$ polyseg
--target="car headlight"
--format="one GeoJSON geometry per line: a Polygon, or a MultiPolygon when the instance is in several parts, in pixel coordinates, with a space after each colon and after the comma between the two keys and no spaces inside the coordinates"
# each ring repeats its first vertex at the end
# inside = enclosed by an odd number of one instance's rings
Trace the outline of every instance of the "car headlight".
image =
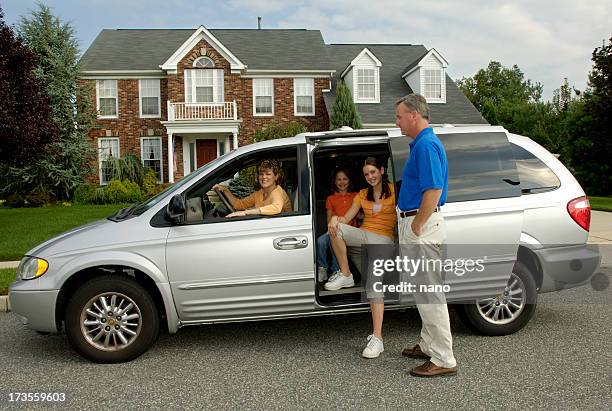
{"type": "Polygon", "coordinates": [[[25,280],[29,280],[37,278],[41,276],[47,272],[49,265],[47,261],[43,259],[35,257],[25,256],[21,261],[19,265],[17,270],[17,274],[21,279],[25,280]]]}

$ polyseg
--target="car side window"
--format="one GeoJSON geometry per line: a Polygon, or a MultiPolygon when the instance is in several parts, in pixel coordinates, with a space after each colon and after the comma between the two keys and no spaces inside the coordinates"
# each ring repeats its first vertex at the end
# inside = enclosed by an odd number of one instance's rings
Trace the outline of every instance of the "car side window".
{"type": "Polygon", "coordinates": [[[520,182],[514,161],[512,149],[505,133],[501,132],[488,132],[486,133],[468,133],[442,134],[440,138],[446,149],[449,167],[449,187],[447,202],[471,201],[502,198],[517,197],[521,195],[520,182]]]}
{"type": "Polygon", "coordinates": [[[545,192],[554,190],[560,187],[561,183],[559,179],[553,171],[543,162],[536,156],[524,148],[512,142],[511,146],[513,151],[521,185],[521,190],[523,194],[532,194],[545,192]]]}
{"type": "Polygon", "coordinates": [[[298,151],[296,146],[291,146],[274,149],[258,150],[233,159],[206,177],[185,194],[186,211],[184,221],[188,224],[224,222],[239,219],[239,220],[292,215],[300,213],[300,205],[303,201],[299,201],[299,182],[298,151]],[[234,209],[231,199],[212,187],[218,184],[226,187],[235,199],[244,199],[260,190],[257,166],[264,159],[275,159],[281,167],[277,183],[288,197],[280,213],[272,215],[251,215],[244,217],[226,218],[234,209]]]}
{"type": "MultiPolygon", "coordinates": [[[[512,149],[505,133],[501,132],[488,132],[486,133],[451,133],[439,134],[439,138],[445,147],[449,169],[449,183],[447,199],[447,203],[454,202],[516,197],[521,195],[519,178],[515,167],[512,149]]],[[[390,146],[393,156],[393,166],[396,178],[396,190],[399,190],[403,168],[410,152],[409,144],[411,140],[405,137],[395,137],[390,140],[390,146]]]]}

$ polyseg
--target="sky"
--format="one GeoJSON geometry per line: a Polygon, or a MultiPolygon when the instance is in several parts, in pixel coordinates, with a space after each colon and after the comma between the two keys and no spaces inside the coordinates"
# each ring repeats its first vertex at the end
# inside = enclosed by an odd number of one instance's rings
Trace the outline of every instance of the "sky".
{"type": "MultiPolygon", "coordinates": [[[[103,28],[196,28],[201,25],[209,29],[230,28],[257,28],[257,16],[262,16],[262,28],[302,28],[321,31],[325,43],[421,44],[428,48],[434,48],[449,61],[448,74],[454,79],[471,76],[494,60],[508,67],[516,64],[525,73],[525,77],[544,86],[544,98],[548,100],[567,76],[570,84],[582,91],[586,87],[593,49],[612,37],[612,0],[521,0],[507,1],[485,0],[292,0],[227,0],[223,1],[193,0],[42,0],[63,21],[69,21],[75,29],[82,51],[86,50],[103,28]]],[[[35,0],[0,0],[7,24],[13,25],[37,6],[35,0]]]]}

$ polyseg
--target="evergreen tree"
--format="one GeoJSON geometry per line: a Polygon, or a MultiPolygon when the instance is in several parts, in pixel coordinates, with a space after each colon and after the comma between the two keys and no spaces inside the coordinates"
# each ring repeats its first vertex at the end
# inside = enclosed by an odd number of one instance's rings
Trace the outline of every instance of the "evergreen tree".
{"type": "Polygon", "coordinates": [[[344,126],[348,126],[354,129],[359,129],[363,128],[360,116],[353,101],[350,89],[348,87],[343,81],[338,81],[336,92],[336,99],[332,110],[333,112],[330,122],[331,129],[336,129],[344,126]]]}
{"type": "Polygon", "coordinates": [[[39,174],[58,198],[68,198],[77,186],[83,182],[86,176],[92,172],[92,163],[95,153],[88,140],[87,133],[93,125],[96,118],[91,96],[92,90],[78,82],[79,68],[78,62],[79,50],[74,30],[69,23],[62,23],[57,17],[53,16],[50,9],[39,3],[38,9],[32,12],[30,16],[21,18],[18,30],[23,41],[38,57],[34,71],[37,77],[44,82],[47,93],[51,99],[54,121],[62,131],[59,141],[47,147],[45,157],[39,164],[39,174]]]}
{"type": "Polygon", "coordinates": [[[612,153],[612,139],[609,134],[612,129],[612,36],[607,45],[605,44],[595,49],[592,54],[593,68],[589,75],[589,87],[584,94],[584,105],[578,112],[574,113],[571,123],[573,131],[567,148],[570,154],[572,167],[576,176],[583,185],[589,195],[612,195],[612,168],[610,164],[610,153],[612,153]]]}

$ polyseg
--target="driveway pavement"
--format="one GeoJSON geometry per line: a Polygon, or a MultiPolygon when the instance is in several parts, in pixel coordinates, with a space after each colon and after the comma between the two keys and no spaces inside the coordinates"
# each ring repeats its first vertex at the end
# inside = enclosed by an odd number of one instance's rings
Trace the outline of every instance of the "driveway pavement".
{"type": "Polygon", "coordinates": [[[601,294],[588,286],[541,296],[535,316],[524,329],[513,335],[501,337],[485,337],[472,334],[451,312],[455,352],[460,368],[459,376],[433,380],[410,377],[405,371],[420,362],[399,356],[402,348],[415,342],[421,327],[417,310],[387,313],[385,320],[385,351],[378,360],[366,360],[359,357],[370,328],[369,314],[359,314],[289,320],[188,327],[171,336],[164,334],[150,351],[131,363],[110,365],[91,364],[78,356],[70,349],[64,335],[41,336],[22,327],[14,313],[0,314],[0,409],[7,408],[6,395],[9,391],[67,393],[67,409],[138,409],[201,409],[206,408],[293,409],[370,409],[374,408],[435,409],[608,409],[612,402],[610,366],[612,347],[612,311],[608,302],[602,302],[601,294]]]}

